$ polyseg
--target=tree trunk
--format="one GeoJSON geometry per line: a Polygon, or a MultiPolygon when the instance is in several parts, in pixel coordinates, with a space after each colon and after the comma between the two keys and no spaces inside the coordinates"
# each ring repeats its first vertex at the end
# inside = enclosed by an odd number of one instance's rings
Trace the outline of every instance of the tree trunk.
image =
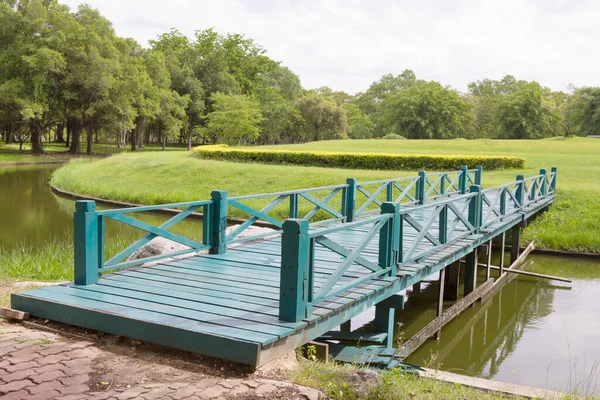
{"type": "Polygon", "coordinates": [[[46,154],[43,148],[42,139],[43,134],[39,122],[35,121],[30,122],[31,136],[31,140],[32,148],[31,150],[33,154],[46,154]]]}
{"type": "Polygon", "coordinates": [[[72,154],[76,154],[80,153],[81,133],[82,127],[79,121],[75,120],[70,120],[71,130],[71,140],[70,147],[68,152],[72,154]]]}
{"type": "Polygon", "coordinates": [[[136,126],[131,132],[131,151],[136,151],[137,149],[137,141],[138,127],[136,126]]]}
{"type": "Polygon", "coordinates": [[[65,143],[64,134],[65,123],[61,123],[57,125],[55,133],[55,137],[54,142],[57,143],[65,143]]]}
{"type": "Polygon", "coordinates": [[[68,149],[70,145],[71,131],[70,125],[67,122],[66,137],[65,145],[68,149]]]}
{"type": "Polygon", "coordinates": [[[192,150],[192,116],[190,112],[190,117],[188,126],[187,145],[187,150],[190,151],[192,150]]]}
{"type": "Polygon", "coordinates": [[[91,125],[89,126],[88,126],[86,130],[87,136],[87,147],[86,154],[88,155],[92,155],[92,150],[94,131],[93,127],[91,125]]]}

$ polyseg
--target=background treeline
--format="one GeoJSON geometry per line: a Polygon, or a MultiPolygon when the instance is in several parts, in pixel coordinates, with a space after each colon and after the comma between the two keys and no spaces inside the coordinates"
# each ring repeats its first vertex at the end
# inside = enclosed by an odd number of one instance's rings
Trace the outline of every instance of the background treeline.
{"type": "Polygon", "coordinates": [[[159,36],[146,49],[132,39],[117,37],[110,22],[89,6],[83,5],[75,12],[53,0],[1,0],[0,8],[0,139],[7,142],[31,142],[34,153],[43,153],[43,141],[64,142],[70,153],[91,152],[93,141],[112,142],[135,149],[149,143],[186,143],[190,149],[193,143],[263,144],[303,142],[328,139],[393,138],[437,139],[490,137],[495,138],[540,138],[564,135],[600,135],[600,88],[578,88],[569,93],[551,91],[537,83],[518,80],[509,75],[498,81],[487,79],[471,83],[466,94],[436,82],[418,79],[412,71],[406,70],[397,76],[385,75],[364,92],[353,95],[324,87],[314,90],[304,90],[298,77],[286,67],[268,57],[265,50],[251,39],[239,34],[220,34],[212,29],[197,32],[191,39],[174,30],[159,36]]]}

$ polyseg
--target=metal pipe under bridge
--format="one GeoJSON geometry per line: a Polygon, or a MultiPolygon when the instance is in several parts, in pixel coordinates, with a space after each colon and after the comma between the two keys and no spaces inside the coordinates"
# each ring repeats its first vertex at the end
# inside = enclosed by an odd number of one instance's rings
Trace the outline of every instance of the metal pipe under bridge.
{"type": "Polygon", "coordinates": [[[350,179],[340,185],[230,198],[225,191],[213,191],[210,200],[99,211],[93,201],[77,201],[74,216],[75,282],[12,294],[12,308],[28,312],[33,316],[106,332],[242,363],[260,366],[324,334],[371,307],[376,306],[375,330],[384,334],[384,346],[392,347],[394,308],[402,308],[403,298],[396,294],[466,256],[465,295],[476,287],[476,250],[499,235],[504,245],[505,231],[513,230],[513,258],[517,257],[519,227],[532,216],[548,208],[555,198],[557,168],[526,178],[520,174],[513,182],[487,189],[482,188],[482,169],[462,167],[459,171],[429,174],[422,171],[414,177],[365,182],[350,179]],[[106,256],[104,242],[106,218],[144,231],[141,238],[110,258],[106,256]],[[127,262],[129,256],[156,237],[162,237],[187,246],[186,250],[127,262]],[[202,211],[204,220],[201,241],[174,233],[169,229],[197,211],[202,211]],[[182,211],[157,227],[135,218],[135,214],[172,208],[182,211]],[[245,237],[241,234],[254,224],[267,222],[277,229],[269,233],[245,237]],[[227,230],[229,211],[235,209],[248,216],[244,223],[227,230]]]}

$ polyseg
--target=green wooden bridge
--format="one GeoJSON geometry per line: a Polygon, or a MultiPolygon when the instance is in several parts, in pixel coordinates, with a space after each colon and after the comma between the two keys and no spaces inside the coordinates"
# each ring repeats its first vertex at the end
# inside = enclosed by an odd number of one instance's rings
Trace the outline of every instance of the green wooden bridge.
{"type": "Polygon", "coordinates": [[[374,329],[386,347],[392,347],[394,311],[404,305],[399,292],[465,257],[464,292],[469,294],[477,286],[477,248],[500,236],[504,250],[506,231],[512,230],[513,244],[511,258],[518,257],[519,228],[532,216],[547,209],[555,198],[557,174],[556,167],[527,178],[519,174],[513,182],[482,190],[482,169],[462,167],[459,171],[430,174],[421,171],[414,177],[365,182],[350,179],[339,185],[231,198],[224,191],[213,191],[210,200],[99,211],[93,201],[77,201],[74,216],[75,278],[73,283],[41,288],[12,295],[12,307],[39,317],[164,345],[259,367],[297,347],[324,335],[371,307],[376,307],[374,329]],[[111,258],[105,259],[104,237],[107,218],[140,229],[145,235],[111,258]],[[185,250],[138,260],[126,259],[157,236],[188,246],[185,250]],[[202,212],[204,220],[201,241],[171,232],[171,227],[198,211],[202,212]],[[158,227],[135,218],[135,214],[173,208],[182,210],[158,227]],[[271,224],[275,229],[268,233],[246,237],[241,234],[253,224],[271,224]],[[243,223],[227,230],[229,212],[235,208],[249,217],[243,223]]]}

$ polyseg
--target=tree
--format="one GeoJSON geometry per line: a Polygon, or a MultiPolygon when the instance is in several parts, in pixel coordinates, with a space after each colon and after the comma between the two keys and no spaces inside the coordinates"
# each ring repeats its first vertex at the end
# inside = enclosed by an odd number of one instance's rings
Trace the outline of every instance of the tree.
{"type": "Polygon", "coordinates": [[[185,110],[185,136],[189,151],[192,147],[192,140],[193,132],[202,122],[202,114],[205,109],[204,90],[202,83],[194,73],[192,66],[192,46],[188,39],[178,31],[173,29],[171,32],[160,35],[157,40],[150,41],[153,49],[162,53],[165,55],[166,65],[169,70],[171,81],[171,88],[177,92],[179,96],[189,98],[185,110]]]}
{"type": "Polygon", "coordinates": [[[576,89],[568,105],[568,115],[567,119],[571,128],[572,133],[579,136],[600,135],[600,87],[584,87],[576,89]]]}
{"type": "Polygon", "coordinates": [[[564,127],[563,118],[561,112],[552,102],[543,96],[543,88],[536,82],[532,82],[518,81],[514,92],[503,97],[497,107],[496,117],[500,128],[502,137],[513,139],[536,139],[564,134],[564,127]]]}
{"type": "Polygon", "coordinates": [[[348,124],[346,114],[343,108],[337,106],[333,100],[325,98],[313,92],[309,92],[299,99],[297,106],[306,123],[306,140],[312,141],[335,139],[341,139],[347,137],[347,130],[348,124]]]}
{"type": "Polygon", "coordinates": [[[382,122],[388,133],[394,133],[415,139],[447,139],[464,136],[470,130],[474,117],[471,104],[463,100],[457,92],[441,85],[437,82],[429,82],[419,81],[404,89],[400,89],[385,98],[382,105],[383,115],[382,122]]]}
{"type": "Polygon", "coordinates": [[[217,136],[219,141],[230,144],[246,144],[248,140],[255,140],[259,138],[261,130],[259,124],[263,119],[259,102],[251,97],[244,95],[230,95],[218,92],[212,95],[213,107],[213,111],[207,115],[207,126],[210,131],[217,136]]]}
{"type": "Polygon", "coordinates": [[[342,106],[346,114],[348,123],[347,133],[349,138],[354,139],[364,139],[371,138],[375,129],[375,125],[369,116],[361,112],[360,108],[355,104],[351,103],[347,103],[342,106]]]}
{"type": "Polygon", "coordinates": [[[387,97],[402,89],[406,89],[412,86],[418,82],[415,74],[412,70],[406,69],[400,74],[396,76],[389,74],[383,76],[377,81],[373,83],[365,93],[359,93],[356,97],[355,103],[359,106],[360,110],[369,117],[374,124],[373,136],[380,137],[390,133],[386,129],[390,128],[386,126],[384,112],[382,108],[382,104],[387,97]]]}

